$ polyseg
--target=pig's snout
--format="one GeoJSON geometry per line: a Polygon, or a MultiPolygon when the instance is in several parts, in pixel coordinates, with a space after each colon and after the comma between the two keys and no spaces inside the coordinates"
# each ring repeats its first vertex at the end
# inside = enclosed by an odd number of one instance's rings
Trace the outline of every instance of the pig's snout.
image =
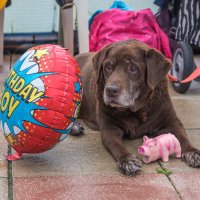
{"type": "Polygon", "coordinates": [[[138,149],[138,151],[140,154],[144,154],[145,152],[145,151],[144,147],[140,146],[138,149]]]}
{"type": "Polygon", "coordinates": [[[149,163],[151,161],[150,157],[150,153],[148,147],[147,147],[143,145],[138,148],[138,152],[142,155],[142,158],[145,163],[149,163]]]}

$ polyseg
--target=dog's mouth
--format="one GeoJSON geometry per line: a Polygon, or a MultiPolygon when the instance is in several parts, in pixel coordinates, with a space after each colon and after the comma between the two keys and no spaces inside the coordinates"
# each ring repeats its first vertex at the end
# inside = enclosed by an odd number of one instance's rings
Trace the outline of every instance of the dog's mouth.
{"type": "Polygon", "coordinates": [[[146,155],[142,155],[142,158],[145,163],[149,163],[150,161],[150,156],[146,155]]]}
{"type": "Polygon", "coordinates": [[[124,111],[128,109],[128,107],[124,106],[114,102],[109,102],[111,103],[106,104],[118,110],[119,111],[124,111]]]}
{"type": "Polygon", "coordinates": [[[104,90],[104,94],[103,99],[105,104],[113,108],[114,108],[119,111],[123,111],[130,110],[134,112],[138,111],[137,110],[137,108],[135,108],[136,100],[137,99],[139,95],[139,91],[135,91],[134,95],[131,96],[127,91],[123,92],[117,96],[115,97],[109,97],[104,90]]]}

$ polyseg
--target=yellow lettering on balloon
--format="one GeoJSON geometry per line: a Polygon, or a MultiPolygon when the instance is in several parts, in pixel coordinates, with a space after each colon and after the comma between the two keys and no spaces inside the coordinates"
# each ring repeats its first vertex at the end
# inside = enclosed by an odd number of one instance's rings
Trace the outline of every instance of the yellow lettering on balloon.
{"type": "Polygon", "coordinates": [[[16,93],[20,91],[22,91],[20,90],[24,87],[25,81],[23,78],[20,78],[19,80],[15,85],[12,90],[14,90],[12,91],[16,93]]]}
{"type": "Polygon", "coordinates": [[[9,75],[6,82],[9,83],[10,79],[17,73],[13,70],[12,70],[9,75]]]}
{"type": "Polygon", "coordinates": [[[23,90],[21,90],[21,93],[20,91],[19,96],[22,96],[23,99],[26,99],[27,98],[29,94],[32,89],[32,85],[30,84],[29,83],[26,87],[25,86],[23,90]]]}
{"type": "Polygon", "coordinates": [[[3,113],[6,109],[8,105],[10,99],[10,95],[8,91],[6,91],[3,95],[1,103],[1,109],[3,113]]]}
{"type": "Polygon", "coordinates": [[[20,77],[16,74],[12,77],[12,78],[9,83],[9,87],[12,89],[20,77]]]}
{"type": "Polygon", "coordinates": [[[32,102],[43,95],[45,93],[43,92],[38,92],[38,88],[34,88],[31,94],[30,93],[30,97],[28,101],[28,102],[32,102]]]}
{"type": "Polygon", "coordinates": [[[7,140],[14,144],[15,144],[15,141],[12,135],[13,134],[10,134],[7,136],[7,140]]]}
{"type": "Polygon", "coordinates": [[[14,97],[12,96],[10,100],[8,111],[8,117],[10,117],[19,104],[21,102],[18,100],[15,101],[14,97]]]}

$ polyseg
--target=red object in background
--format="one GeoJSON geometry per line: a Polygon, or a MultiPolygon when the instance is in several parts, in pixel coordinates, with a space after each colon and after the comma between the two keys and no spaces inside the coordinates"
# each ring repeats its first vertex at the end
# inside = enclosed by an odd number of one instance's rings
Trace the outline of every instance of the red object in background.
{"type": "Polygon", "coordinates": [[[90,32],[90,51],[98,51],[103,47],[109,44],[120,41],[125,40],[132,39],[136,39],[147,44],[152,48],[155,48],[162,52],[167,58],[171,59],[172,57],[171,51],[168,38],[164,32],[160,28],[156,21],[155,17],[150,9],[146,9],[137,11],[126,10],[116,9],[111,9],[100,13],[95,16],[94,20],[91,25],[90,32]]]}
{"type": "Polygon", "coordinates": [[[40,153],[49,150],[66,137],[70,131],[76,118],[78,117],[82,94],[82,86],[80,78],[80,70],[74,58],[69,54],[67,50],[57,45],[41,45],[30,49],[18,59],[6,80],[4,84],[4,89],[1,101],[1,110],[0,112],[1,122],[4,134],[8,142],[15,150],[17,154],[8,156],[7,159],[14,160],[21,158],[22,153],[40,153]]]}

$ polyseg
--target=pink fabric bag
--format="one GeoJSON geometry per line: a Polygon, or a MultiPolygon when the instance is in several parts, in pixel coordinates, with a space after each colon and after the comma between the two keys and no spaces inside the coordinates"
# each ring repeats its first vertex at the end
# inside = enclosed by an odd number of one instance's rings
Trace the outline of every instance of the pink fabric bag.
{"type": "Polygon", "coordinates": [[[125,40],[133,38],[145,43],[151,47],[157,49],[163,53],[166,57],[171,59],[172,57],[168,38],[164,32],[160,29],[152,12],[150,9],[146,9],[137,11],[133,11],[127,10],[128,11],[117,9],[111,9],[103,12],[95,16],[94,20],[91,25],[90,32],[89,41],[90,51],[97,51],[106,45],[119,41],[125,40]]]}

